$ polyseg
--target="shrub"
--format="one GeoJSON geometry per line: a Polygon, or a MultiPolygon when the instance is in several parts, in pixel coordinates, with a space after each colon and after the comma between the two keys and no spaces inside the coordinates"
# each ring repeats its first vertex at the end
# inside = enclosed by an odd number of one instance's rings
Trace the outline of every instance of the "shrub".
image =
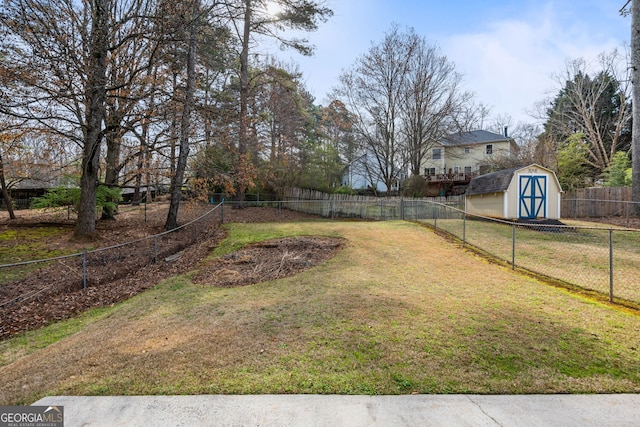
{"type": "MultiPolygon", "coordinates": [[[[80,200],[80,188],[76,187],[64,187],[60,186],[47,191],[43,196],[34,198],[31,204],[31,208],[49,208],[67,206],[71,206],[77,212],[80,200]]],[[[112,211],[116,210],[118,202],[122,200],[121,188],[112,188],[102,185],[97,188],[96,202],[98,207],[102,208],[106,208],[112,211]]]]}

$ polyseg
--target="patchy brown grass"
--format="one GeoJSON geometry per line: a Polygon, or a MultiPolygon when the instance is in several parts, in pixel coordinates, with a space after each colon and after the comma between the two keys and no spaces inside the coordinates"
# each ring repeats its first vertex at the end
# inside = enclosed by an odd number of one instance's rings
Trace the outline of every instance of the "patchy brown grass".
{"type": "Polygon", "coordinates": [[[229,228],[230,238],[218,247],[216,257],[233,253],[234,241],[248,243],[289,236],[339,237],[345,241],[344,249],[328,261],[296,275],[243,287],[218,287],[196,283],[196,278],[214,275],[223,268],[209,259],[188,275],[176,276],[124,303],[89,314],[45,348],[34,348],[49,328],[27,334],[21,341],[2,342],[0,354],[5,362],[0,371],[3,381],[0,393],[0,403],[30,403],[46,394],[112,395],[222,393],[327,393],[350,394],[442,393],[549,393],[640,392],[640,318],[571,294],[493,264],[417,225],[401,222],[375,223],[310,222],[234,225],[229,228]]]}

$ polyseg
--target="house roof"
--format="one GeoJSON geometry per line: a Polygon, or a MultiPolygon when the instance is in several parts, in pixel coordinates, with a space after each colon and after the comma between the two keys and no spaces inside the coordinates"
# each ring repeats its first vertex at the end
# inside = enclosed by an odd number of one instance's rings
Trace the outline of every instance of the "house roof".
{"type": "Polygon", "coordinates": [[[442,145],[449,146],[454,146],[479,144],[493,142],[512,141],[512,139],[499,134],[483,130],[477,130],[473,131],[453,133],[442,140],[442,145]]]}
{"type": "Polygon", "coordinates": [[[465,193],[465,195],[485,194],[506,191],[510,184],[514,174],[518,170],[523,168],[517,167],[481,175],[473,179],[469,184],[465,193]]]}
{"type": "Polygon", "coordinates": [[[25,178],[15,182],[9,184],[9,187],[14,190],[43,190],[51,189],[55,187],[54,182],[49,180],[33,178],[25,178]]]}

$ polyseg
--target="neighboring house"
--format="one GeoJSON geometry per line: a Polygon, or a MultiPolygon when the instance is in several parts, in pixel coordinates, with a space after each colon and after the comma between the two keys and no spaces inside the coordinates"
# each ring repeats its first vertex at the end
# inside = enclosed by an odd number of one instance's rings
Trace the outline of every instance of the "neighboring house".
{"type": "MultiPolygon", "coordinates": [[[[40,180],[32,179],[23,179],[13,184],[8,189],[14,208],[19,209],[28,209],[33,198],[43,196],[46,192],[54,187],[52,183],[40,180]]],[[[0,208],[6,209],[5,202],[0,196],[0,208]]]]}
{"type": "Polygon", "coordinates": [[[542,219],[561,219],[561,196],[562,190],[555,174],[552,170],[533,164],[528,166],[509,169],[478,176],[471,181],[465,194],[465,210],[468,214],[472,214],[496,218],[537,220],[542,219]]]}
{"type": "Polygon", "coordinates": [[[473,177],[489,172],[492,158],[511,156],[517,149],[517,145],[513,139],[507,136],[507,131],[505,127],[505,134],[503,135],[483,130],[456,133],[445,137],[442,141],[435,143],[423,161],[421,170],[429,182],[446,182],[468,184],[473,177]]]}
{"type": "MultiPolygon", "coordinates": [[[[355,190],[370,190],[379,193],[385,193],[389,192],[373,154],[369,153],[360,156],[350,163],[344,170],[342,180],[343,185],[355,190]]],[[[400,184],[406,177],[406,172],[402,171],[398,175],[397,179],[395,179],[390,192],[398,192],[400,184]]]]}
{"type": "MultiPolygon", "coordinates": [[[[49,190],[56,186],[61,176],[59,172],[53,169],[50,164],[30,163],[22,164],[18,167],[11,164],[5,165],[5,178],[8,189],[14,208],[21,209],[25,209],[29,207],[33,198],[42,196],[49,190]]],[[[4,201],[0,196],[0,208],[6,209],[4,201]]]]}

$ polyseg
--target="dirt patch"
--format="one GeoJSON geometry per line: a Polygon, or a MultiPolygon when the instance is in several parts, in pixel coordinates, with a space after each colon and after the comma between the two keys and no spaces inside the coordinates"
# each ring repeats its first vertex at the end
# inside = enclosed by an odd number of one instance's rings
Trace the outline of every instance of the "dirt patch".
{"type": "Polygon", "coordinates": [[[343,246],[343,241],[337,238],[321,237],[291,237],[272,240],[259,243],[208,262],[192,280],[196,283],[221,287],[227,287],[247,285],[290,276],[321,263],[332,257],[343,246]]]}
{"type": "MultiPolygon", "coordinates": [[[[38,328],[52,322],[71,317],[90,308],[106,306],[122,301],[154,286],[165,278],[194,269],[225,236],[221,221],[228,222],[278,222],[304,220],[315,217],[290,211],[270,208],[225,209],[224,213],[218,210],[209,219],[175,233],[166,234],[156,239],[144,239],[162,232],[168,205],[151,205],[147,208],[122,209],[116,221],[98,221],[94,248],[110,247],[140,239],[137,243],[87,254],[83,261],[81,256],[60,259],[32,271],[23,279],[11,281],[0,286],[0,340],[21,332],[38,328]]],[[[201,276],[203,283],[210,283],[217,276],[217,285],[236,286],[274,278],[279,274],[291,274],[321,262],[324,255],[336,249],[336,243],[301,238],[298,242],[277,244],[253,249],[262,253],[249,252],[249,256],[256,260],[252,274],[247,273],[250,263],[246,263],[247,269],[240,269],[227,257],[225,268],[229,272],[214,274],[219,268],[212,265],[207,274],[201,276]],[[277,264],[272,275],[259,276],[277,264]]],[[[83,245],[70,240],[73,221],[62,214],[18,212],[19,220],[0,223],[0,228],[40,227],[44,225],[69,226],[69,232],[46,242],[48,246],[74,253],[83,249],[83,245]]],[[[186,223],[210,210],[211,206],[187,206],[182,207],[180,222],[186,223]]]]}

